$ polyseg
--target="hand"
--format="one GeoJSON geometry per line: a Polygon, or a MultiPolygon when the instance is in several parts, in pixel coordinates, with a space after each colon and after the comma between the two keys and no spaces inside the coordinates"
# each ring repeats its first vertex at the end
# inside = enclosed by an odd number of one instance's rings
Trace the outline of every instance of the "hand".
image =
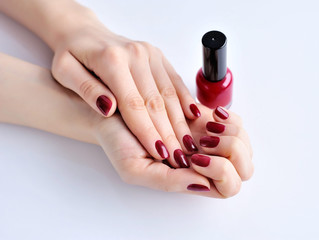
{"type": "Polygon", "coordinates": [[[74,26],[56,42],[54,48],[55,54],[52,69],[54,77],[64,86],[78,93],[92,108],[106,116],[112,115],[116,108],[116,100],[120,112],[126,124],[153,158],[161,160],[167,158],[173,167],[188,167],[189,163],[184,153],[190,154],[195,152],[197,148],[193,140],[191,132],[185,120],[185,116],[189,119],[195,119],[201,115],[194,101],[179,75],[175,71],[159,49],[145,42],[133,41],[108,31],[96,18],[90,17],[85,23],[81,22],[81,26],[74,26]]]}
{"type": "Polygon", "coordinates": [[[202,118],[189,122],[191,131],[196,138],[207,134],[210,136],[218,136],[220,139],[219,143],[215,148],[207,147],[200,149],[201,152],[206,154],[194,154],[191,159],[192,161],[192,168],[186,169],[173,169],[159,161],[155,161],[145,150],[139,142],[126,127],[122,120],[119,116],[114,116],[106,121],[102,121],[97,126],[96,135],[99,142],[112,163],[114,167],[121,177],[126,183],[139,185],[170,192],[179,192],[188,193],[217,198],[224,198],[232,196],[238,193],[240,189],[242,180],[246,180],[251,177],[253,170],[253,166],[251,160],[251,147],[246,133],[242,128],[240,119],[235,113],[228,112],[228,119],[219,118],[215,111],[213,115],[215,121],[219,123],[219,129],[222,129],[221,125],[225,126],[223,133],[212,133],[205,130],[206,123],[212,120],[212,113],[210,109],[200,106],[202,114],[202,118]]]}
{"type": "Polygon", "coordinates": [[[88,105],[72,92],[67,90],[56,83],[47,70],[29,63],[4,55],[0,53],[0,65],[4,71],[0,71],[0,95],[2,104],[0,110],[0,122],[12,123],[36,128],[82,141],[89,142],[101,145],[115,168],[124,181],[130,183],[168,191],[184,192],[219,198],[232,196],[240,190],[241,180],[246,180],[252,175],[253,167],[251,160],[252,152],[246,132],[242,129],[240,117],[230,112],[222,114],[222,109],[216,109],[212,117],[212,110],[200,106],[202,117],[189,122],[190,129],[197,140],[207,147],[198,149],[206,154],[204,158],[196,154],[192,156],[192,168],[187,169],[183,168],[173,169],[151,157],[135,137],[127,128],[118,114],[106,119],[97,114],[88,105]],[[220,137],[218,142],[215,137],[212,141],[204,141],[199,139],[206,134],[220,137]],[[217,123],[222,124],[224,128],[219,125],[215,126],[209,123],[214,118],[217,123]],[[210,148],[206,143],[214,142],[215,148],[211,143],[210,148]],[[205,131],[206,123],[210,132],[205,131]],[[29,94],[36,91],[38,94],[29,94]],[[209,133],[212,131],[220,133],[209,133]]]}

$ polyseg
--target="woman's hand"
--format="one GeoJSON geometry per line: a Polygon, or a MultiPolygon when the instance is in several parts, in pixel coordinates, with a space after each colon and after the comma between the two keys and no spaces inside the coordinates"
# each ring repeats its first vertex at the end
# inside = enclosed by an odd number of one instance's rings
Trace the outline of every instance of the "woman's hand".
{"type": "Polygon", "coordinates": [[[53,80],[49,72],[45,69],[2,54],[0,52],[0,122],[5,122],[33,127],[82,141],[100,144],[109,158],[116,170],[125,182],[149,187],[166,191],[193,193],[206,196],[222,198],[232,196],[239,191],[242,180],[246,180],[251,176],[253,171],[251,147],[246,133],[241,126],[241,119],[235,114],[219,108],[212,113],[210,109],[200,106],[202,117],[195,120],[190,120],[189,125],[193,135],[204,147],[199,149],[200,154],[194,154],[191,159],[192,163],[191,168],[183,168],[173,169],[150,156],[133,134],[128,129],[118,113],[110,118],[104,118],[98,114],[73,92],[62,87],[53,80]],[[204,135],[215,136],[208,139],[204,135]]]}
{"type": "Polygon", "coordinates": [[[117,105],[126,124],[150,154],[156,159],[168,158],[173,167],[189,167],[185,153],[190,154],[197,150],[184,116],[190,119],[199,117],[200,113],[187,89],[179,76],[163,55],[160,50],[145,42],[133,41],[110,32],[96,17],[92,11],[74,1],[66,0],[45,1],[41,0],[13,0],[11,1],[0,1],[0,10],[12,17],[30,29],[46,42],[55,52],[52,70],[54,77],[64,86],[74,91],[86,101],[95,111],[104,116],[111,116],[115,111],[117,105]]]}
{"type": "Polygon", "coordinates": [[[253,166],[251,161],[252,155],[251,147],[246,133],[241,126],[241,120],[236,114],[219,109],[215,110],[212,117],[212,111],[206,107],[200,106],[202,117],[196,120],[190,121],[190,128],[193,134],[204,147],[200,149],[200,154],[195,154],[191,156],[192,166],[188,169],[174,169],[159,161],[155,161],[145,150],[139,142],[130,132],[126,127],[119,116],[115,116],[99,123],[96,133],[98,141],[101,145],[118,173],[124,182],[148,187],[165,191],[190,193],[200,195],[217,198],[223,198],[232,196],[239,192],[242,180],[246,180],[251,177],[253,170],[253,166]],[[218,110],[226,112],[227,119],[220,118],[218,110]],[[203,135],[214,137],[211,140],[203,135]],[[205,130],[207,125],[209,130],[205,130]],[[109,128],[110,123],[113,127],[109,128]]]}
{"type": "Polygon", "coordinates": [[[79,26],[75,25],[65,34],[57,40],[53,48],[55,53],[52,69],[53,75],[62,85],[72,90],[82,97],[91,107],[101,114],[108,116],[112,115],[116,107],[116,101],[122,117],[128,127],[154,159],[168,159],[171,165],[175,167],[190,167],[184,152],[190,154],[195,152],[197,148],[193,141],[191,132],[186,122],[185,116],[189,119],[194,119],[200,116],[200,112],[196,106],[194,101],[179,75],[175,71],[159,49],[145,42],[134,41],[112,33],[94,17],[90,17],[79,26]]]}

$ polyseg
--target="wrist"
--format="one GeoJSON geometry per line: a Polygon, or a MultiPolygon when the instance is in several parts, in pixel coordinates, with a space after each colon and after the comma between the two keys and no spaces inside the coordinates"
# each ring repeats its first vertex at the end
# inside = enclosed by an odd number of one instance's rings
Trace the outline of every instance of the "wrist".
{"type": "Polygon", "coordinates": [[[41,34],[43,39],[50,47],[55,52],[59,45],[67,40],[69,36],[76,34],[76,32],[83,28],[93,26],[99,21],[94,12],[90,9],[79,4],[75,2],[72,2],[67,5],[63,7],[63,11],[59,11],[52,14],[52,17],[48,18],[48,21],[44,30],[41,34]],[[51,34],[47,35],[47,29],[50,29],[50,33],[51,34]]]}

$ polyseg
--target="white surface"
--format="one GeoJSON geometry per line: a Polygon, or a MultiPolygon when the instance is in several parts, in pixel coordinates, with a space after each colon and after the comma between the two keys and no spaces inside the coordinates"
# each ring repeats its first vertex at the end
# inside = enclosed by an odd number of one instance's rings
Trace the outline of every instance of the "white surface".
{"type": "MultiPolygon", "coordinates": [[[[219,200],[155,191],[122,183],[100,148],[29,128],[0,124],[0,240],[23,239],[175,239],[319,239],[318,218],[319,213],[318,172],[319,166],[318,149],[319,119],[318,108],[319,96],[318,92],[319,82],[318,70],[319,40],[318,26],[319,18],[317,1],[212,1],[128,1],[120,0],[114,1],[82,0],[81,2],[93,8],[102,20],[111,30],[132,38],[148,41],[161,48],[187,83],[194,94],[194,77],[201,64],[201,48],[200,41],[202,34],[211,29],[223,30],[228,37],[228,63],[235,76],[235,91],[232,109],[242,116],[251,138],[254,149],[255,174],[251,180],[243,184],[241,192],[235,197],[225,200],[219,200]]],[[[0,14],[0,51],[7,53],[46,67],[50,66],[52,54],[40,40],[21,26],[0,14]]]]}

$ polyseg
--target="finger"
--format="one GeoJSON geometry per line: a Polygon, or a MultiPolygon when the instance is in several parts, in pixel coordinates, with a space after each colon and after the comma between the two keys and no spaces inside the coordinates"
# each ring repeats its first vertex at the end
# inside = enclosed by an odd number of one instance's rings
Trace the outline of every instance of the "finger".
{"type": "Polygon", "coordinates": [[[189,154],[196,152],[198,150],[193,139],[192,135],[185,118],[180,102],[175,89],[163,65],[160,57],[158,57],[154,54],[150,59],[150,64],[151,70],[157,86],[165,103],[167,113],[171,124],[173,128],[177,138],[183,147],[183,150],[189,154]]]}
{"type": "Polygon", "coordinates": [[[192,166],[194,170],[202,175],[212,179],[216,188],[222,195],[226,197],[230,197],[238,193],[240,189],[241,185],[241,179],[236,171],[234,167],[230,162],[230,161],[225,158],[217,156],[213,156],[198,154],[194,154],[191,158],[192,166]]]}
{"type": "Polygon", "coordinates": [[[170,153],[168,160],[173,167],[189,167],[189,163],[185,155],[181,149],[181,146],[176,136],[171,123],[168,117],[164,101],[154,80],[149,66],[149,62],[147,58],[143,59],[142,58],[132,63],[130,67],[132,76],[139,91],[141,95],[144,100],[147,110],[152,121],[156,129],[161,136],[165,145],[170,153]]]}
{"type": "Polygon", "coordinates": [[[66,52],[61,55],[56,55],[53,61],[52,72],[54,77],[65,87],[70,89],[77,93],[84,100],[96,111],[100,114],[107,117],[112,116],[116,109],[116,101],[114,96],[110,90],[102,83],[86,70],[69,52],[66,52]]]}
{"type": "MultiPolygon", "coordinates": [[[[213,114],[213,116],[216,121],[221,123],[232,124],[236,126],[240,129],[240,134],[239,134],[244,142],[248,147],[251,157],[253,156],[253,152],[251,144],[247,133],[243,130],[242,125],[242,118],[233,112],[229,111],[226,109],[218,106],[214,111],[213,114]]],[[[233,128],[234,132],[236,132],[235,128],[234,130],[233,128]]],[[[236,134],[232,135],[235,136],[235,135],[236,134]]]]}
{"type": "Polygon", "coordinates": [[[163,55],[162,60],[163,64],[166,70],[168,75],[172,82],[175,89],[176,89],[178,97],[182,106],[185,116],[189,119],[195,119],[201,116],[201,113],[196,104],[188,89],[185,85],[181,77],[177,74],[175,70],[166,58],[163,55]]]}
{"type": "Polygon", "coordinates": [[[144,186],[150,188],[164,191],[169,192],[180,192],[190,194],[199,195],[216,198],[225,198],[216,188],[214,185],[210,184],[210,180],[196,172],[192,169],[178,168],[180,169],[173,169],[160,162],[155,162],[150,159],[130,159],[130,161],[139,164],[129,168],[131,169],[123,174],[123,171],[121,175],[124,182],[137,185],[144,186]]]}
{"type": "Polygon", "coordinates": [[[156,159],[162,160],[169,157],[169,153],[164,143],[162,138],[156,129],[151,119],[145,106],[144,100],[141,96],[135,84],[128,66],[114,62],[111,64],[103,58],[101,60],[101,65],[98,65],[96,70],[101,78],[109,87],[117,97],[118,107],[125,122],[128,127],[139,140],[148,152],[156,159]],[[110,65],[107,71],[103,67],[103,61],[105,66],[106,64],[110,65]]]}
{"type": "Polygon", "coordinates": [[[216,122],[207,122],[206,126],[207,134],[207,135],[212,136],[233,136],[237,137],[242,140],[248,149],[250,154],[250,157],[252,157],[252,147],[251,147],[249,138],[247,133],[243,128],[233,124],[220,123],[216,122]]]}
{"type": "Polygon", "coordinates": [[[203,151],[207,154],[220,156],[229,159],[234,166],[242,180],[248,180],[252,176],[253,170],[253,166],[249,152],[242,140],[237,137],[231,136],[205,136],[200,138],[200,144],[203,148],[203,151]]]}
{"type": "Polygon", "coordinates": [[[236,114],[225,109],[225,108],[219,106],[214,110],[213,115],[214,119],[218,122],[226,123],[230,124],[234,124],[240,127],[242,126],[242,121],[240,117],[236,114]]]}
{"type": "Polygon", "coordinates": [[[110,123],[104,126],[112,125],[112,129],[106,128],[105,130],[107,134],[99,134],[98,139],[100,143],[114,167],[124,182],[143,186],[165,191],[174,192],[184,192],[198,194],[209,193],[203,191],[209,191],[211,197],[224,197],[215,189],[214,185],[210,190],[210,181],[205,177],[197,173],[192,169],[178,168],[180,169],[172,169],[163,163],[162,162],[154,161],[145,150],[138,140],[135,138],[122,121],[121,117],[117,115],[106,120],[110,123]],[[123,139],[127,140],[124,145],[123,139]]]}

